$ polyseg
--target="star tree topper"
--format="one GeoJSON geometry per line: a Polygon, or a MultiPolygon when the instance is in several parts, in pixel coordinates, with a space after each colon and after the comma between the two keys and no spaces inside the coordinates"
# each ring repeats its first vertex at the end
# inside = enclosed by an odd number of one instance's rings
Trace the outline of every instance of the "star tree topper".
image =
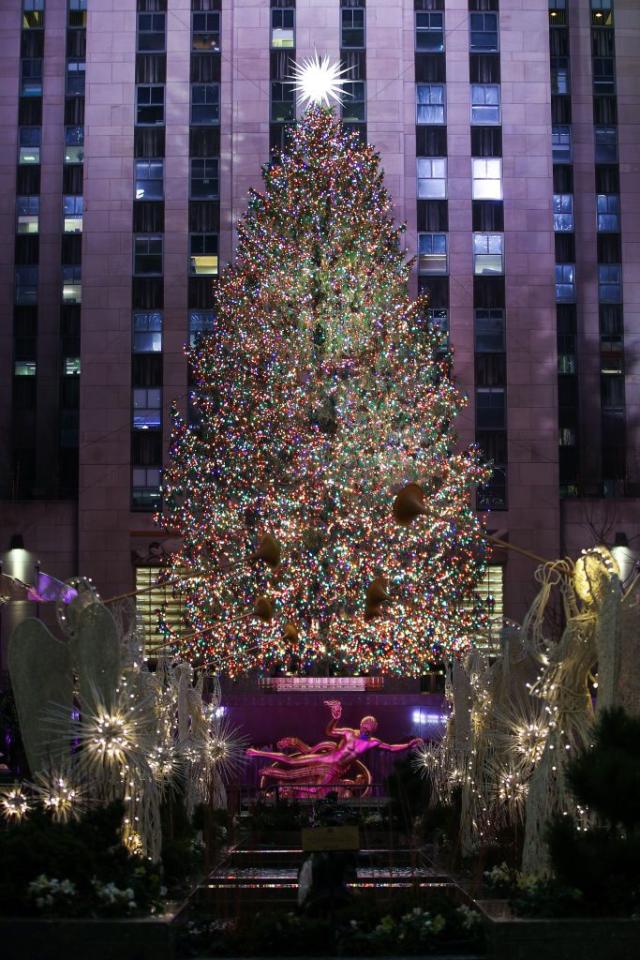
{"type": "Polygon", "coordinates": [[[350,81],[343,79],[344,75],[351,72],[351,67],[341,69],[338,63],[331,61],[327,54],[321,58],[316,51],[313,56],[293,65],[293,72],[290,78],[296,92],[298,100],[303,106],[324,105],[329,107],[332,100],[342,105],[344,96],[350,95],[343,87],[350,81]]]}

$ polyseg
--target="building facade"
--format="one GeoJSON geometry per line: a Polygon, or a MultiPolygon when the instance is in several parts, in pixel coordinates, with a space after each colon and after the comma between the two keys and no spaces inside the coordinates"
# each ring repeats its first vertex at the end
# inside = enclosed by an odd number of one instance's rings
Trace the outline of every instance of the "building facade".
{"type": "MultiPolygon", "coordinates": [[[[6,0],[0,10],[0,230],[0,550],[18,533],[46,571],[62,579],[78,573],[92,577],[105,598],[154,580],[153,567],[173,545],[160,539],[151,516],[158,507],[172,402],[188,413],[189,381],[183,347],[213,323],[213,292],[219,267],[233,258],[236,223],[272,149],[280,146],[297,109],[288,80],[292,61],[324,53],[351,69],[342,120],[379,149],[398,221],[406,222],[406,254],[416,257],[413,288],[429,291],[432,316],[454,348],[454,373],[470,400],[458,426],[462,442],[477,440],[495,464],[493,480],[476,497],[492,532],[531,554],[551,559],[623,533],[631,540],[640,533],[640,6],[634,0],[6,0]]],[[[532,557],[509,550],[496,552],[487,593],[498,596],[507,616],[520,619],[534,592],[532,557]]]]}

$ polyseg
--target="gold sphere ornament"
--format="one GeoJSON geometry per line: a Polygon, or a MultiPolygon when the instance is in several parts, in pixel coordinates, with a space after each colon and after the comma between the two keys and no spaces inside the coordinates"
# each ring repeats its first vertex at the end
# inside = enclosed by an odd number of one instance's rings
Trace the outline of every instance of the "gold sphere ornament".
{"type": "Polygon", "coordinates": [[[281,559],[281,546],[271,534],[265,533],[261,538],[257,548],[251,556],[251,561],[263,561],[269,568],[274,569],[278,567],[281,559]]]}
{"type": "Polygon", "coordinates": [[[270,622],[272,619],[274,614],[273,603],[267,596],[261,595],[255,602],[253,610],[254,614],[261,620],[265,622],[270,622]]]}
{"type": "Polygon", "coordinates": [[[425,505],[425,491],[417,484],[412,482],[405,485],[398,493],[395,498],[393,505],[393,516],[400,525],[409,526],[419,515],[426,515],[428,511],[425,505]]]}

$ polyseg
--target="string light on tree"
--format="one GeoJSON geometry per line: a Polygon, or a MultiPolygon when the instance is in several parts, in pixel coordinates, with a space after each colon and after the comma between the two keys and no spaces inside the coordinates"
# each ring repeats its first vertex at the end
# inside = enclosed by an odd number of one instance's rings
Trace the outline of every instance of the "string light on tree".
{"type": "Polygon", "coordinates": [[[163,626],[167,641],[192,661],[230,675],[282,665],[297,671],[328,660],[336,670],[421,675],[429,662],[467,651],[485,616],[473,599],[486,561],[486,538],[471,506],[472,488],[490,477],[476,448],[459,449],[451,424],[466,402],[449,377],[450,361],[428,319],[426,300],[409,298],[407,261],[374,148],[361,145],[326,109],[311,108],[293,131],[287,151],[264,169],[264,192],[250,194],[248,212],[240,223],[235,265],[223,272],[217,292],[215,329],[190,350],[197,424],[189,425],[174,413],[170,461],[164,475],[163,524],[180,534],[182,543],[165,574],[183,600],[184,626],[180,633],[163,626]]]}

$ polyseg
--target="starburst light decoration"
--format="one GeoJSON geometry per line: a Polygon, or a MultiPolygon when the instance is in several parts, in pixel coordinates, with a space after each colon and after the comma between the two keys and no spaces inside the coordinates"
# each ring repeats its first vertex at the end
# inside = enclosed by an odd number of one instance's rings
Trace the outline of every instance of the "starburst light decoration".
{"type": "Polygon", "coordinates": [[[66,823],[73,819],[78,820],[86,810],[86,790],[80,784],[74,783],[67,770],[47,769],[35,774],[34,781],[29,786],[45,810],[50,814],[55,822],[66,823]]]}
{"type": "Polygon", "coordinates": [[[316,51],[313,56],[293,65],[293,73],[289,78],[293,85],[299,102],[304,106],[331,106],[331,100],[342,105],[344,96],[350,96],[344,88],[349,81],[342,77],[351,72],[351,68],[341,68],[326,55],[321,58],[316,51]]]}
{"type": "Polygon", "coordinates": [[[2,794],[0,802],[4,819],[10,822],[16,823],[22,821],[29,811],[30,805],[28,797],[20,785],[17,784],[2,794]]]}

